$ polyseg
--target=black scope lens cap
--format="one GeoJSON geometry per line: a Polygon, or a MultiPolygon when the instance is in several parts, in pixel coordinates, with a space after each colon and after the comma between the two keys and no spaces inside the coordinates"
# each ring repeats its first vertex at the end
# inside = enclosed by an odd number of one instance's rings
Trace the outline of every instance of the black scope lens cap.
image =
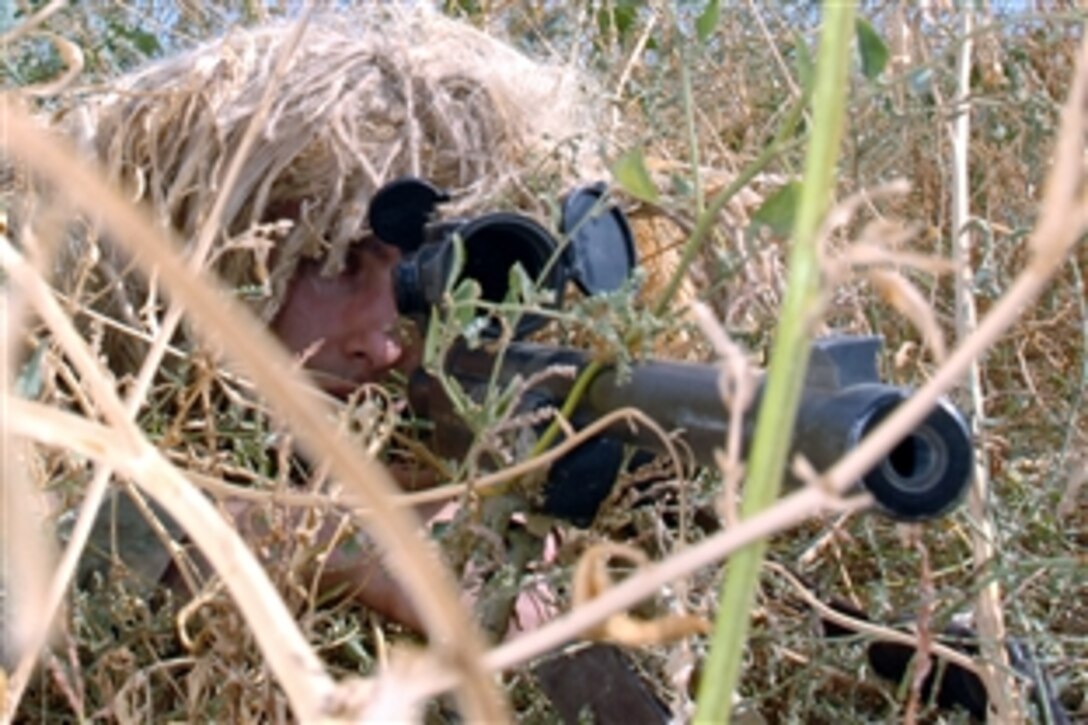
{"type": "Polygon", "coordinates": [[[397,247],[407,255],[416,251],[424,244],[426,226],[431,220],[439,204],[450,200],[449,194],[426,181],[415,177],[405,177],[387,183],[375,193],[369,204],[367,218],[370,229],[382,241],[397,247]]]}
{"type": "Polygon", "coordinates": [[[569,240],[564,256],[572,278],[585,294],[590,295],[615,291],[624,284],[637,264],[637,255],[633,235],[626,216],[620,208],[605,198],[606,186],[602,183],[576,188],[562,201],[560,230],[569,240]]]}

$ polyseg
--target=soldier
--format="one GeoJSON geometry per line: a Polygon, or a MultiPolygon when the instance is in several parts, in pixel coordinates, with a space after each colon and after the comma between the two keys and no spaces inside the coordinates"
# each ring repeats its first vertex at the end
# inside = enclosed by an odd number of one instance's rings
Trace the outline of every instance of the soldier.
{"type": "MultiPolygon", "coordinates": [[[[274,77],[274,67],[295,27],[287,23],[241,32],[126,76],[64,120],[115,181],[128,188],[182,239],[192,243],[217,193],[222,173],[270,83],[277,84],[267,118],[230,194],[209,266],[299,358],[321,389],[340,398],[419,363],[416,333],[398,317],[390,273],[401,253],[367,232],[364,219],[369,199],[386,182],[411,173],[453,192],[453,213],[509,205],[540,213],[543,202],[528,191],[531,186],[562,189],[579,173],[593,172],[596,143],[583,81],[568,68],[537,63],[488,35],[429,11],[371,4],[347,18],[321,18],[306,29],[283,77],[274,77]]],[[[107,241],[88,235],[77,241],[62,260],[59,287],[73,298],[93,300],[98,311],[118,322],[101,329],[103,351],[119,377],[138,369],[146,344],[138,332],[162,307],[153,289],[107,241]]],[[[171,560],[134,508],[122,500],[112,522],[104,516],[94,543],[99,566],[112,557],[149,582],[159,582],[171,560]],[[110,532],[116,529],[119,551],[110,552],[110,532]]],[[[360,602],[417,629],[420,623],[392,579],[367,556],[343,557],[336,553],[325,568],[327,582],[349,583],[360,602]]],[[[86,571],[95,569],[92,551],[86,571]]]]}

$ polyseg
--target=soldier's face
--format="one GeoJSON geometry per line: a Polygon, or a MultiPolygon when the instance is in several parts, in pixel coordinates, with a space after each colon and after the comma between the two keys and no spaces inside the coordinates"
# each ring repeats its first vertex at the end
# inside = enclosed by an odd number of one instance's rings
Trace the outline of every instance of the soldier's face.
{"type": "Polygon", "coordinates": [[[399,249],[372,239],[355,244],[349,252],[343,272],[333,278],[320,275],[320,262],[303,259],[289,284],[284,302],[272,323],[272,330],[290,351],[306,356],[305,366],[325,390],[335,395],[347,395],[361,384],[379,380],[393,369],[406,369],[418,363],[414,338],[407,326],[401,323],[395,303],[392,272],[400,257],[399,249]]]}

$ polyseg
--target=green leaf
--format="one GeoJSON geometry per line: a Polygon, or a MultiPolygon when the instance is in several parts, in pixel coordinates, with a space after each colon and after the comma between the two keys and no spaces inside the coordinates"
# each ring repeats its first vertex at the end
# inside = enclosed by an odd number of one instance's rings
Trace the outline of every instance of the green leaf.
{"type": "Polygon", "coordinates": [[[118,23],[109,25],[116,34],[126,39],[134,45],[139,52],[148,57],[152,57],[160,55],[163,49],[157,38],[152,34],[137,27],[118,23]]]}
{"type": "Polygon", "coordinates": [[[449,275],[445,281],[445,286],[444,290],[446,294],[451,294],[461,277],[466,259],[466,253],[464,247],[464,241],[459,232],[454,232],[452,239],[452,256],[450,263],[449,275]]]}
{"type": "Polygon", "coordinates": [[[657,203],[659,199],[658,192],[646,167],[642,149],[637,148],[629,151],[621,156],[613,163],[611,171],[615,180],[624,191],[639,199],[652,203],[657,203]]]}
{"type": "Polygon", "coordinates": [[[478,280],[467,278],[458,283],[452,293],[450,315],[458,330],[462,330],[470,324],[477,315],[478,306],[482,291],[478,280]]]}
{"type": "Polygon", "coordinates": [[[752,218],[753,225],[762,225],[770,228],[776,236],[785,237],[789,236],[792,232],[802,186],[800,182],[795,181],[787,184],[779,189],[768,198],[764,202],[754,214],[752,218]]]}
{"type": "Polygon", "coordinates": [[[480,315],[475,317],[462,328],[462,336],[469,349],[474,350],[480,346],[482,335],[491,327],[492,321],[491,317],[484,315],[480,315]]]}
{"type": "Polygon", "coordinates": [[[704,43],[712,36],[718,24],[720,17],[720,4],[719,0],[708,0],[707,4],[703,11],[696,20],[696,29],[699,40],[704,43]]]}
{"type": "Polygon", "coordinates": [[[856,32],[863,74],[870,80],[875,80],[884,70],[889,59],[889,51],[887,45],[881,37],[869,22],[860,17],[855,20],[856,32]]]}
{"type": "Polygon", "coordinates": [[[428,372],[435,373],[441,369],[441,356],[444,327],[438,315],[432,315],[428,322],[423,344],[423,365],[428,372]]]}
{"type": "Polygon", "coordinates": [[[602,38],[607,38],[614,30],[616,38],[621,45],[627,43],[636,27],[638,16],[639,7],[643,4],[642,0],[620,0],[599,11],[597,18],[598,30],[602,38]]]}
{"type": "Polygon", "coordinates": [[[523,304],[530,303],[535,286],[533,281],[520,263],[515,263],[508,271],[508,288],[504,302],[511,304],[523,304]]]}

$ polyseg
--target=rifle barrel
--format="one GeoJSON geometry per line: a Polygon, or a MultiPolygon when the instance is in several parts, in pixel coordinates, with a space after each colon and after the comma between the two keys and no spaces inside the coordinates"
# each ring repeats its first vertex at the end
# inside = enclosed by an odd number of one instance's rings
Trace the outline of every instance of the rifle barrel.
{"type": "MultiPolygon", "coordinates": [[[[792,454],[803,454],[817,471],[824,471],[855,446],[910,395],[910,390],[880,383],[874,362],[879,338],[839,336],[816,341],[792,438],[792,454]]],[[[574,417],[576,426],[624,407],[637,407],[667,430],[678,434],[701,465],[715,465],[714,450],[724,446],[731,417],[719,391],[720,369],[710,364],[652,360],[635,363],[623,377],[615,368],[606,368],[592,381],[574,417]]],[[[906,435],[858,484],[873,494],[882,510],[900,520],[920,520],[944,515],[963,498],[972,473],[973,451],[969,430],[960,412],[947,401],[942,399],[927,418],[906,435]]],[[[505,385],[516,377],[526,379],[553,365],[570,365],[582,370],[589,362],[589,356],[580,350],[527,343],[511,343],[503,353],[497,380],[505,385]]],[[[497,359],[495,353],[459,346],[447,358],[447,371],[467,389],[490,380],[497,359]]],[[[455,424],[448,410],[443,415],[434,400],[442,388],[433,381],[429,385],[417,386],[411,395],[414,409],[433,419],[440,430],[455,424]]],[[[551,376],[533,390],[533,402],[561,405],[573,384],[570,378],[551,376]]],[[[638,446],[662,452],[662,442],[649,431],[623,422],[610,428],[609,435],[638,446]]],[[[747,452],[759,403],[759,394],[744,416],[743,445],[747,452]]]]}

